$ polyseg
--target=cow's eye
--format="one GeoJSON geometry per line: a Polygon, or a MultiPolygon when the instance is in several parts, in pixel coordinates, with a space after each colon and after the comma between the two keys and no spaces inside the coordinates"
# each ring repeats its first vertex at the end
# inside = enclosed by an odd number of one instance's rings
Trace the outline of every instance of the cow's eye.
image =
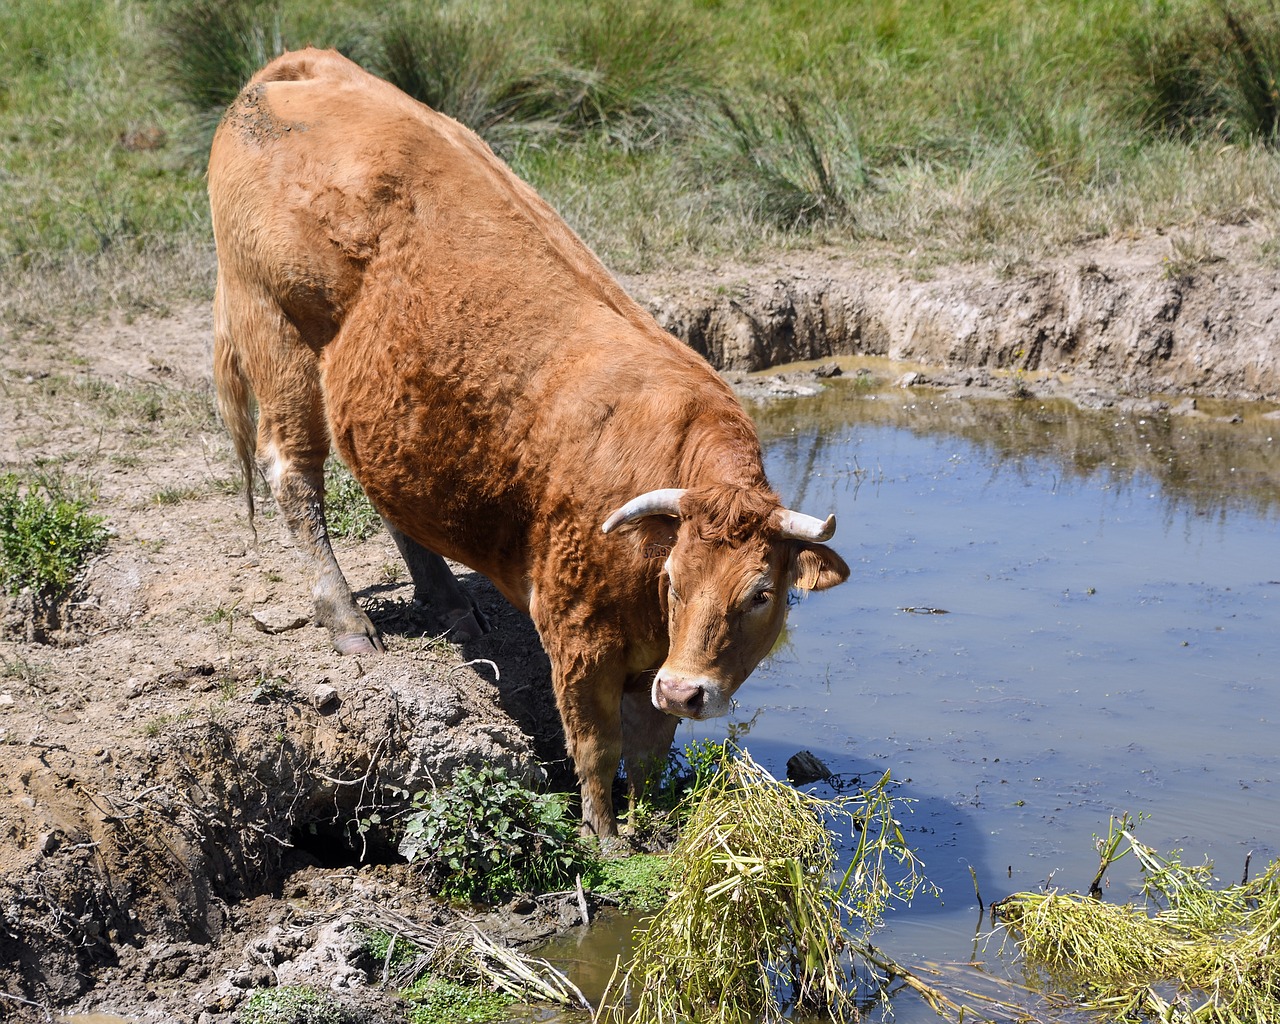
{"type": "Polygon", "coordinates": [[[761,607],[768,604],[773,598],[773,592],[770,590],[758,590],[752,594],[751,603],[753,607],[761,607]]]}

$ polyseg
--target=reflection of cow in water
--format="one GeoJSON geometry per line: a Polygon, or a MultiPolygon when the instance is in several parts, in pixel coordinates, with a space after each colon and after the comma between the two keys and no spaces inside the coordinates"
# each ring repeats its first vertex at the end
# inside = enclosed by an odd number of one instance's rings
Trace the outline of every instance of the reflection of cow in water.
{"type": "Polygon", "coordinates": [[[248,474],[255,454],[299,547],[315,564],[315,612],[344,654],[382,650],[376,630],[354,601],[327,541],[323,510],[323,464],[332,443],[384,517],[412,572],[417,596],[433,599],[460,639],[488,628],[440,556],[455,559],[486,575],[513,605],[530,613],[548,653],[566,740],[581,782],[584,820],[601,835],[616,830],[610,788],[622,757],[634,790],[667,755],[678,717],[703,718],[725,714],[733,693],[774,644],[785,619],[788,588],[824,589],[847,579],[848,567],[827,546],[835,524],[787,511],[766,482],[754,426],[726,385],[701,358],[667,334],[624,292],[571,230],[472,133],[334,53],[307,50],[279,57],[255,76],[226,113],[213,144],[208,180],[218,252],[214,360],[219,406],[248,474]]]}

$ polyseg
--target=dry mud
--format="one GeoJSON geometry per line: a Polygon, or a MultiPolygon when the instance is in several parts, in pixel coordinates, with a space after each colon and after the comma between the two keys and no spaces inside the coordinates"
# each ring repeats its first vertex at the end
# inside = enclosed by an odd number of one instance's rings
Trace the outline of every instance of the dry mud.
{"type": "MultiPolygon", "coordinates": [[[[261,511],[256,538],[247,525],[228,442],[213,415],[209,381],[210,315],[202,306],[163,319],[99,324],[67,336],[6,338],[0,348],[0,469],[85,481],[114,533],[70,600],[53,609],[34,609],[26,596],[0,603],[0,1015],[45,1020],[48,1010],[113,1013],[134,1021],[226,1021],[255,987],[303,981],[331,989],[367,1020],[395,1020],[401,1007],[356,958],[358,928],[378,907],[426,924],[450,918],[388,850],[385,833],[359,834],[354,824],[382,807],[387,787],[439,783],[464,763],[498,762],[527,777],[570,783],[542,654],[532,628],[482,578],[464,577],[496,631],[461,648],[439,637],[431,610],[418,607],[388,538],[341,542],[338,559],[388,639],[389,654],[373,660],[339,658],[310,622],[303,569],[269,506],[261,511]]],[[[1062,259],[1005,273],[970,268],[920,275],[853,262],[837,253],[797,255],[754,266],[709,268],[704,275],[626,281],[662,322],[728,372],[748,394],[792,393],[817,385],[812,372],[760,379],[742,373],[797,360],[869,355],[904,361],[902,382],[950,388],[955,394],[1066,394],[1087,405],[1139,401],[1148,407],[1207,396],[1253,400],[1280,399],[1280,274],[1252,259],[1262,239],[1250,228],[1222,228],[1195,267],[1173,265],[1167,236],[1090,244],[1062,259]]],[[[488,924],[516,942],[577,923],[577,901],[553,900],[492,917],[488,924]]]]}

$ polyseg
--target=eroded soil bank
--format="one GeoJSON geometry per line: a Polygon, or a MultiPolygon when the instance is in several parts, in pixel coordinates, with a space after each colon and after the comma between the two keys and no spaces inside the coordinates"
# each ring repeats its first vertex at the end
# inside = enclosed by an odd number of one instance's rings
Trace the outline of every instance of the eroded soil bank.
{"type": "MultiPolygon", "coordinates": [[[[254,987],[300,981],[336,988],[368,1020],[397,1020],[398,1006],[354,960],[357,927],[373,904],[429,923],[446,917],[403,866],[392,864],[385,834],[356,830],[390,786],[439,783],[464,762],[500,762],[532,777],[545,770],[568,783],[543,657],[532,629],[482,579],[465,578],[496,632],[461,649],[439,638],[432,610],[417,607],[389,539],[342,541],[338,559],[390,642],[390,654],[371,663],[337,657],[309,620],[306,581],[287,537],[267,507],[254,537],[246,522],[229,445],[213,414],[209,383],[210,315],[200,306],[163,319],[92,326],[68,338],[8,338],[0,347],[0,469],[81,481],[114,533],[72,599],[42,618],[23,597],[0,607],[0,1015],[44,1019],[44,1007],[115,1013],[135,1021],[226,1021],[254,987]]],[[[665,323],[756,394],[822,386],[812,371],[763,384],[739,372],[838,355],[874,355],[913,364],[892,370],[957,393],[1066,394],[1085,404],[1137,401],[1195,415],[1193,398],[1280,399],[1280,273],[1246,258],[1262,241],[1250,228],[1226,228],[1206,245],[1214,260],[1174,266],[1168,236],[1093,244],[1036,268],[933,270],[927,277],[830,254],[798,255],[751,267],[716,267],[699,276],[626,282],[665,323]]],[[[575,923],[577,907],[555,902],[499,914],[493,927],[518,939],[575,923]]]]}

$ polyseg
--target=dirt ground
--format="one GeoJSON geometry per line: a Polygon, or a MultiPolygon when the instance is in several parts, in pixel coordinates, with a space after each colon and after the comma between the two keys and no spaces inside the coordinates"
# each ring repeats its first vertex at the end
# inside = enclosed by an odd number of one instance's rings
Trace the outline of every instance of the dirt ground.
{"type": "MultiPolygon", "coordinates": [[[[426,925],[448,917],[393,855],[382,832],[358,833],[354,824],[381,807],[386,787],[446,781],[462,763],[500,763],[525,776],[570,785],[543,656],[532,628],[481,577],[463,576],[495,631],[461,648],[440,637],[432,611],[413,605],[410,586],[389,537],[339,542],[339,561],[389,643],[387,656],[341,659],[312,624],[303,569],[268,501],[261,505],[256,539],[247,522],[229,444],[214,414],[210,385],[211,316],[202,305],[167,318],[91,325],[72,334],[22,335],[0,345],[0,469],[82,482],[113,534],[69,602],[54,610],[33,609],[29,597],[0,602],[0,1015],[43,1020],[49,1011],[110,1013],[132,1021],[222,1022],[258,986],[304,982],[330,988],[370,1020],[399,1020],[400,1007],[356,957],[358,926],[388,908],[426,925]]],[[[1171,266],[1167,236],[1096,243],[1046,266],[909,273],[825,253],[709,270],[702,276],[625,282],[662,321],[731,374],[746,394],[765,397],[819,388],[822,370],[749,377],[744,372],[795,360],[871,355],[909,361],[898,383],[946,388],[957,394],[1065,394],[1086,405],[1137,402],[1194,416],[1197,397],[1280,399],[1280,274],[1254,259],[1263,239],[1248,227],[1220,229],[1198,252],[1211,254],[1192,266],[1171,266]]],[[[576,900],[554,899],[501,912],[488,923],[515,942],[578,922],[576,900]]]]}

